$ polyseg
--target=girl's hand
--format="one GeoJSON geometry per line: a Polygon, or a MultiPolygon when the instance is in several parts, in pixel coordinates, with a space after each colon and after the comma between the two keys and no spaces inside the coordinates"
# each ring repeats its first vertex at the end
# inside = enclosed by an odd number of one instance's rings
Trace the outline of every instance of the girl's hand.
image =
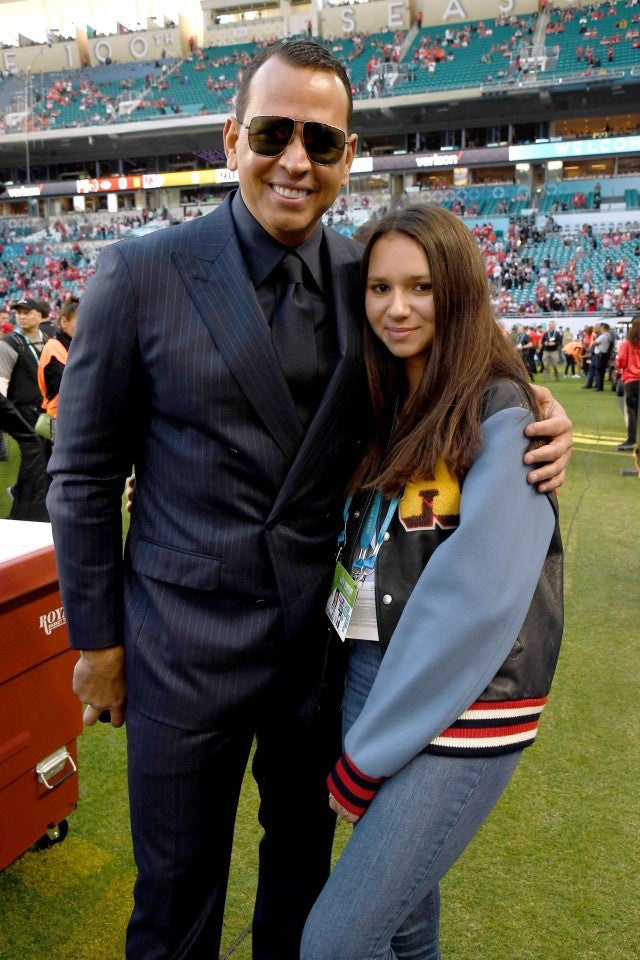
{"type": "Polygon", "coordinates": [[[361,817],[352,813],[344,807],[334,798],[332,794],[329,794],[329,806],[337,815],[340,819],[348,823],[355,824],[361,817]]]}

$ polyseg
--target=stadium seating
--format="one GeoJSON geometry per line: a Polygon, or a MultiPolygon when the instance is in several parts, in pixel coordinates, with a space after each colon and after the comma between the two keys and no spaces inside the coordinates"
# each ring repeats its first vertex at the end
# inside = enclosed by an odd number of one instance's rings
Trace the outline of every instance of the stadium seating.
{"type": "MultiPolygon", "coordinates": [[[[640,23],[632,7],[625,2],[597,4],[581,10],[575,7],[545,9],[539,21],[535,15],[458,23],[455,27],[427,27],[400,38],[391,31],[326,41],[329,48],[348,68],[356,98],[428,94],[461,88],[490,88],[495,84],[584,81],[614,71],[622,82],[639,68],[640,23]],[[527,73],[518,67],[517,54],[529,44],[558,48],[557,62],[551,61],[548,68],[527,73]],[[387,67],[381,72],[379,64],[390,60],[389,50],[400,45],[403,51],[397,77],[391,76],[387,67]],[[374,57],[378,62],[378,74],[386,73],[385,81],[372,89],[371,76],[375,75],[367,66],[374,57]],[[594,51],[591,65],[586,60],[588,46],[594,51]],[[613,59],[607,59],[611,47],[613,59]]],[[[247,43],[195,50],[187,59],[103,64],[80,71],[40,75],[37,82],[32,81],[32,127],[64,128],[130,120],[153,119],[168,113],[226,113],[234,99],[238,72],[260,45],[247,43]],[[54,103],[46,95],[60,82],[70,85],[68,101],[54,103]],[[119,113],[117,106],[121,99],[141,99],[141,106],[133,113],[119,113]]],[[[16,104],[24,103],[24,79],[9,76],[0,81],[0,113],[11,113],[16,104]]]]}
{"type": "MultiPolygon", "coordinates": [[[[57,303],[69,295],[80,296],[94,269],[95,254],[100,245],[97,239],[114,240],[139,219],[85,218],[80,221],[70,221],[65,227],[64,236],[56,233],[55,225],[40,230],[26,238],[16,224],[0,220],[0,303],[9,303],[28,293],[57,303]]],[[[535,313],[540,272],[545,262],[550,263],[548,289],[553,289],[556,275],[565,274],[572,266],[576,285],[581,282],[586,271],[600,304],[605,290],[615,290],[618,280],[606,280],[605,268],[606,259],[623,262],[631,287],[627,301],[631,305],[638,260],[636,252],[640,243],[640,223],[629,222],[626,233],[612,228],[596,236],[596,250],[582,230],[549,233],[539,242],[527,241],[516,249],[515,257],[529,257],[535,269],[532,281],[521,288],[512,287],[508,292],[510,313],[515,315],[520,307],[535,313]]],[[[516,218],[500,217],[491,222],[487,209],[498,200],[490,195],[496,188],[488,188],[480,199],[486,211],[468,222],[482,228],[477,233],[487,232],[495,238],[490,241],[480,241],[488,267],[507,246],[505,238],[516,218]]],[[[334,228],[346,235],[353,235],[357,227],[376,211],[376,201],[366,205],[354,197],[350,205],[338,212],[339,204],[335,205],[334,228]]],[[[438,200],[442,205],[452,208],[457,200],[451,198],[438,200]]],[[[483,192],[470,190],[469,195],[477,196],[483,192]]],[[[585,314],[584,324],[588,323],[589,314],[585,314]]]]}
{"type": "Polygon", "coordinates": [[[549,72],[549,76],[556,78],[589,70],[590,66],[587,51],[590,47],[593,54],[592,69],[626,69],[638,64],[639,53],[633,46],[634,38],[631,34],[640,29],[640,23],[633,23],[633,8],[622,2],[591,5],[583,9],[576,7],[564,9],[554,8],[549,13],[550,29],[562,26],[562,33],[547,32],[547,43],[560,43],[560,55],[557,67],[549,72]],[[612,61],[607,60],[609,48],[612,52],[612,61]]]}
{"type": "MultiPolygon", "coordinates": [[[[357,98],[428,95],[461,88],[481,88],[523,80],[518,58],[528,46],[558,48],[549,68],[530,70],[527,82],[585,82],[585,71],[613,71],[628,76],[640,73],[640,13],[625,0],[615,4],[542,9],[540,15],[500,17],[490,20],[411,29],[407,36],[392,31],[322,41],[346,66],[357,98]],[[586,64],[586,46],[592,46],[594,64],[586,64]]],[[[29,128],[64,128],[145,120],[157,123],[174,115],[225,114],[232,108],[240,73],[260,44],[243,43],[196,49],[186,58],[110,64],[32,77],[28,91],[23,77],[0,78],[0,122],[3,113],[18,112],[27,92],[32,101],[29,128]]],[[[597,250],[584,248],[594,288],[601,297],[606,285],[604,266],[607,256],[624,257],[638,274],[640,177],[601,177],[600,202],[596,204],[596,178],[547,183],[534,197],[514,183],[478,184],[419,193],[418,198],[437,202],[464,217],[471,228],[489,223],[499,246],[520,215],[601,210],[594,223],[598,235],[597,250]],[[630,218],[625,228],[634,239],[622,239],[615,224],[625,212],[630,218]]],[[[39,249],[28,251],[24,241],[39,224],[0,223],[0,247],[5,246],[4,257],[0,252],[0,302],[6,302],[28,292],[53,298],[79,294],[93,269],[93,249],[100,241],[118,238],[121,232],[115,218],[106,217],[99,230],[89,217],[75,235],[55,236],[55,244],[77,240],[88,246],[68,270],[61,267],[63,255],[46,248],[52,235],[38,234],[39,249]]],[[[551,274],[564,271],[584,238],[577,228],[564,225],[561,233],[551,233],[543,241],[527,245],[527,254],[537,268],[547,260],[552,264],[551,274]]],[[[332,211],[333,227],[350,235],[377,207],[390,205],[390,196],[359,207],[356,193],[345,210],[332,211]]],[[[509,291],[509,310],[535,307],[537,278],[527,286],[509,291]]],[[[490,243],[483,248],[489,264],[497,255],[490,243]]],[[[601,135],[615,135],[607,125],[601,135]]]]}
{"type": "Polygon", "coordinates": [[[510,55],[534,27],[534,19],[527,18],[511,23],[502,18],[491,20],[473,21],[445,31],[429,28],[417,34],[403,59],[403,64],[416,66],[415,76],[402,84],[397,83],[393,90],[393,95],[435,92],[439,90],[466,87],[480,87],[499,72],[508,70],[510,55]],[[429,73],[429,64],[435,57],[435,67],[433,73],[429,73]]]}

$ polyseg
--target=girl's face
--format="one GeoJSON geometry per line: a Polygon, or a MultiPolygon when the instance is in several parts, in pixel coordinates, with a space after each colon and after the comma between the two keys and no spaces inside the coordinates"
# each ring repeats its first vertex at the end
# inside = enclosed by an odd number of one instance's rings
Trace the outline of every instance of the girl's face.
{"type": "Polygon", "coordinates": [[[418,243],[404,234],[393,232],[378,239],[372,248],[369,262],[365,300],[366,315],[374,333],[394,356],[404,361],[409,382],[417,384],[422,373],[428,352],[435,336],[436,320],[429,264],[424,251],[418,243]]]}

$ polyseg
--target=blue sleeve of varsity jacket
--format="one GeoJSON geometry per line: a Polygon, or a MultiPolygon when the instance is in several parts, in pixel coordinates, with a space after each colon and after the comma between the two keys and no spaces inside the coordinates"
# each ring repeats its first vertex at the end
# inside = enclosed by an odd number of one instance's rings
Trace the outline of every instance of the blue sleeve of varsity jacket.
{"type": "Polygon", "coordinates": [[[555,525],[554,511],[546,496],[538,493],[526,480],[527,468],[522,459],[528,442],[522,430],[532,416],[518,407],[497,411],[482,424],[482,448],[464,480],[461,495],[459,528],[432,554],[403,611],[362,712],[346,736],[344,757],[350,776],[365,775],[364,789],[368,778],[385,778],[393,775],[460,716],[488,685],[510,652],[530,606],[555,525]]]}

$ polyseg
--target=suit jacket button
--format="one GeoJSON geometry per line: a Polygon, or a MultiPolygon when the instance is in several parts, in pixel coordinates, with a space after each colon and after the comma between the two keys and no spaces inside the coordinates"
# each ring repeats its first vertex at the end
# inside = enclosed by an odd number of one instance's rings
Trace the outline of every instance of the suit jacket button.
{"type": "Polygon", "coordinates": [[[255,602],[255,606],[258,607],[263,607],[267,604],[265,599],[257,599],[255,602]]]}
{"type": "Polygon", "coordinates": [[[382,600],[383,604],[388,605],[392,604],[392,597],[390,594],[387,594],[383,595],[382,600]]]}
{"type": "Polygon", "coordinates": [[[387,532],[386,531],[383,538],[384,542],[386,542],[390,539],[391,535],[387,530],[387,532]]]}

